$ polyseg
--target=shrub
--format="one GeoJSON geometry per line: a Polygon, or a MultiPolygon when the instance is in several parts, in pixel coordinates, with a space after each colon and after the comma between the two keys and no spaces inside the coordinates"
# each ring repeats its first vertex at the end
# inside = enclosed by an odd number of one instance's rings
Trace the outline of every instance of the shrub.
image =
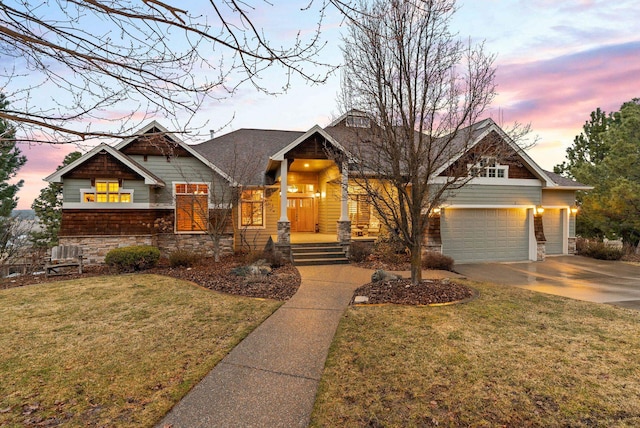
{"type": "Polygon", "coordinates": [[[150,246],[133,246],[129,247],[123,247],[110,250],[105,257],[105,263],[110,266],[114,267],[121,272],[127,272],[143,270],[153,267],[158,263],[160,256],[160,252],[158,248],[150,246]]]}
{"type": "Polygon", "coordinates": [[[200,257],[197,253],[187,250],[182,249],[178,249],[169,255],[169,263],[171,267],[190,267],[196,264],[200,257]]]}
{"type": "Polygon", "coordinates": [[[350,260],[357,263],[366,261],[368,257],[372,254],[372,245],[364,242],[355,241],[351,243],[350,260]]]}
{"type": "Polygon", "coordinates": [[[602,260],[620,260],[624,256],[625,252],[623,249],[606,245],[605,243],[598,241],[590,241],[586,245],[582,244],[579,254],[584,256],[602,260]]]}
{"type": "Polygon", "coordinates": [[[281,267],[285,263],[285,259],[283,258],[281,253],[275,250],[268,249],[263,251],[250,251],[244,255],[244,263],[248,265],[254,264],[260,260],[265,260],[267,264],[273,268],[281,267]]]}
{"type": "Polygon", "coordinates": [[[394,264],[402,264],[410,261],[409,253],[405,245],[400,241],[398,237],[391,235],[387,236],[382,236],[375,242],[373,253],[377,259],[385,263],[394,264]]]}
{"type": "Polygon", "coordinates": [[[423,255],[422,260],[422,264],[424,269],[444,270],[452,271],[454,263],[454,259],[450,257],[437,252],[432,251],[428,251],[423,255]]]}

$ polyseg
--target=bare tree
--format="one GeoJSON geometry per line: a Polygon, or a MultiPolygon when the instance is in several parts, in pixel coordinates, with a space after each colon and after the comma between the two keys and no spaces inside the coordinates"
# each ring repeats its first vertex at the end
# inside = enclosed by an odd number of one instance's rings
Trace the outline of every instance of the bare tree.
{"type": "MultiPolygon", "coordinates": [[[[422,248],[430,213],[457,189],[465,185],[483,165],[478,153],[455,166],[450,163],[456,156],[469,150],[476,134],[474,126],[495,95],[493,56],[486,53],[483,46],[463,42],[449,30],[450,20],[456,9],[454,0],[374,0],[361,3],[362,15],[350,22],[343,46],[344,64],[342,95],[345,111],[354,109],[364,113],[372,121],[352,128],[355,137],[347,148],[359,160],[352,164],[351,176],[368,197],[382,223],[399,238],[411,253],[411,278],[413,285],[421,282],[422,248]]],[[[491,150],[494,154],[501,145],[496,142],[491,150]]]]}
{"type": "Polygon", "coordinates": [[[287,90],[294,75],[313,83],[323,83],[334,67],[318,62],[318,54],[324,45],[319,35],[327,6],[332,5],[347,13],[351,9],[340,0],[305,0],[288,6],[291,22],[310,16],[316,23],[315,31],[305,32],[301,28],[285,47],[271,40],[274,34],[268,33],[256,23],[272,4],[265,0],[212,0],[201,2],[186,2],[151,0],[133,2],[122,0],[25,0],[18,2],[0,2],[0,90],[13,100],[11,107],[0,112],[0,119],[11,121],[17,128],[21,140],[54,143],[76,142],[95,137],[127,137],[147,117],[159,114],[174,119],[179,112],[194,113],[208,100],[231,96],[241,84],[248,82],[261,91],[272,93],[287,90]],[[117,131],[106,133],[92,128],[91,122],[117,121],[122,125],[117,131]],[[260,79],[269,68],[280,68],[283,79],[276,84],[260,79]]]}

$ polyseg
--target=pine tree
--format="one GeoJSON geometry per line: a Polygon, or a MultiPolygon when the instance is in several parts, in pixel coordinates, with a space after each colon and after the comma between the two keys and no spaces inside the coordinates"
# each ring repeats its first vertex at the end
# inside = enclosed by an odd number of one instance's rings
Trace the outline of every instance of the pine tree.
{"type": "MultiPolygon", "coordinates": [[[[48,186],[40,191],[40,195],[34,201],[32,206],[43,230],[32,232],[30,238],[33,244],[37,247],[44,248],[54,246],[58,244],[58,233],[61,225],[62,207],[62,185],[58,183],[50,183],[48,186]]],[[[81,156],[80,152],[76,151],[66,155],[61,165],[57,168],[58,170],[76,160],[81,156]]]]}

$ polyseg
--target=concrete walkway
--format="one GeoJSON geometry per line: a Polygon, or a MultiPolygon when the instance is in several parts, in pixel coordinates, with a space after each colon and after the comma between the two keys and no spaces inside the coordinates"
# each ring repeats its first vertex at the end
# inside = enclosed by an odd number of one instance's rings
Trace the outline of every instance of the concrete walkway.
{"type": "Polygon", "coordinates": [[[347,265],[299,267],[302,283],[297,293],[237,346],[181,401],[167,414],[157,427],[306,427],[309,421],[326,358],[338,324],[356,288],[370,281],[372,271],[347,265]]]}

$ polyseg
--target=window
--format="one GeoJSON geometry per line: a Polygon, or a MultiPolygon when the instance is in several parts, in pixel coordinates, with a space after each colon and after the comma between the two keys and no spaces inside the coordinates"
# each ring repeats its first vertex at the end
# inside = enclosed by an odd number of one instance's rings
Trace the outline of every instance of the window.
{"type": "Polygon", "coordinates": [[[128,203],[132,202],[132,197],[133,191],[121,188],[121,182],[118,180],[96,180],[94,186],[90,189],[82,189],[82,201],[86,203],[128,203]]]}
{"type": "Polygon", "coordinates": [[[354,226],[368,226],[371,218],[371,209],[369,197],[365,194],[354,194],[349,196],[348,207],[349,217],[354,226]]]}
{"type": "Polygon", "coordinates": [[[495,157],[482,157],[479,163],[475,165],[469,165],[469,170],[472,175],[476,177],[497,178],[508,178],[508,166],[498,164],[495,157]]]}
{"type": "Polygon", "coordinates": [[[370,120],[368,117],[362,116],[349,115],[346,119],[346,126],[349,127],[370,128],[370,120]]]}
{"type": "Polygon", "coordinates": [[[208,185],[201,183],[186,183],[175,185],[176,210],[176,231],[181,232],[202,232],[207,230],[208,216],[208,200],[209,196],[208,191],[208,185]]]}
{"type": "Polygon", "coordinates": [[[264,226],[264,191],[261,189],[252,189],[248,190],[243,190],[241,196],[241,214],[240,212],[241,219],[240,223],[241,227],[260,227],[264,226]]]}

